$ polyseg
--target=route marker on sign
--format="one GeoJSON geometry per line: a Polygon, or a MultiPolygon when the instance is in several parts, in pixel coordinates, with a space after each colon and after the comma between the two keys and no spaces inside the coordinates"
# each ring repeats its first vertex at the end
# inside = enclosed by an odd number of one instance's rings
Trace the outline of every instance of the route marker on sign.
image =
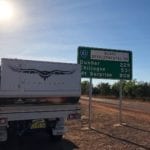
{"type": "Polygon", "coordinates": [[[110,49],[98,48],[80,47],[78,49],[78,63],[81,64],[81,76],[85,78],[91,78],[110,79],[132,80],[132,52],[130,51],[126,51],[110,49]]]}

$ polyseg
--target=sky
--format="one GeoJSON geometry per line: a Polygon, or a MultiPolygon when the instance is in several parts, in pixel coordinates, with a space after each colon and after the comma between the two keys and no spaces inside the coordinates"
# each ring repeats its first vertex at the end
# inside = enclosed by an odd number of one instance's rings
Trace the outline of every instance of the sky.
{"type": "Polygon", "coordinates": [[[150,0],[79,0],[0,0],[0,1],[6,1],[13,7],[13,15],[11,19],[3,21],[0,20],[0,58],[15,58],[52,61],[61,62],[66,62],[77,63],[77,50],[78,46],[85,46],[101,48],[107,48],[123,50],[131,50],[133,53],[133,80],[150,82],[150,59],[149,61],[150,53],[150,0]]]}

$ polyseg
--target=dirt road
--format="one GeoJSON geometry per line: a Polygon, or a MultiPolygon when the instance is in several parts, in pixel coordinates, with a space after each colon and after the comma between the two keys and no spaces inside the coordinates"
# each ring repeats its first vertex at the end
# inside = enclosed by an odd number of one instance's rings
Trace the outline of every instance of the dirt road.
{"type": "MultiPolygon", "coordinates": [[[[127,100],[123,100],[122,107],[123,109],[128,110],[133,110],[146,113],[150,114],[150,103],[146,102],[142,102],[134,100],[135,101],[127,100]]],[[[98,98],[92,98],[92,101],[95,101],[101,103],[102,105],[107,104],[105,105],[109,104],[109,106],[111,105],[113,107],[118,108],[119,106],[119,99],[114,99],[98,98]]],[[[81,100],[88,100],[89,98],[84,96],[84,98],[82,95],[81,100]]]]}

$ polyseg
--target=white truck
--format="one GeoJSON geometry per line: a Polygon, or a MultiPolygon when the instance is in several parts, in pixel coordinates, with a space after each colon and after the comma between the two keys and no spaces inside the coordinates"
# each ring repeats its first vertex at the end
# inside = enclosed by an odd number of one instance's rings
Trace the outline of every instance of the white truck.
{"type": "Polygon", "coordinates": [[[81,90],[80,86],[81,82],[80,69],[80,65],[76,64],[63,63],[59,63],[39,61],[13,59],[1,58],[0,79],[0,142],[7,141],[10,135],[14,135],[20,136],[26,132],[32,130],[36,130],[42,128],[44,128],[52,138],[56,140],[61,140],[62,136],[65,131],[64,122],[67,119],[80,119],[80,108],[79,101],[81,90]]]}

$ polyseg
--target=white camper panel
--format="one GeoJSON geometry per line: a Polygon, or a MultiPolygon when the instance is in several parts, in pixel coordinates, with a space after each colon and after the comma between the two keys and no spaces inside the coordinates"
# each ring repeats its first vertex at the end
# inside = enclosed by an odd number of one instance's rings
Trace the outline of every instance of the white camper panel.
{"type": "Polygon", "coordinates": [[[80,96],[80,84],[81,80],[80,73],[80,65],[76,64],[58,63],[47,62],[37,61],[26,60],[10,59],[2,59],[1,66],[1,78],[0,97],[19,96],[35,97],[40,96],[40,97],[51,96],[80,96]]]}

